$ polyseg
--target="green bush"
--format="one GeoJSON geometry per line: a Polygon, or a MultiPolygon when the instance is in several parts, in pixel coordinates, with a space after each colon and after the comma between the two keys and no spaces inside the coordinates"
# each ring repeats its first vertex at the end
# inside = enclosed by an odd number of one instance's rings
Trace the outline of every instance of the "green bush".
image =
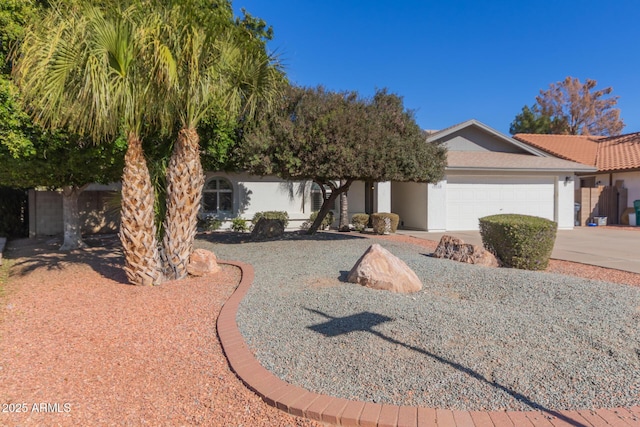
{"type": "Polygon", "coordinates": [[[399,215],[392,213],[373,213],[371,216],[372,226],[374,233],[379,234],[385,234],[385,219],[389,217],[390,223],[390,232],[395,234],[399,221],[399,215]]]}
{"type": "Polygon", "coordinates": [[[359,231],[365,231],[363,230],[367,227],[369,220],[369,215],[365,213],[357,213],[352,216],[352,220],[351,222],[356,230],[359,231]]]}
{"type": "Polygon", "coordinates": [[[198,221],[198,228],[205,231],[216,231],[220,229],[222,225],[222,221],[217,218],[213,216],[209,216],[204,218],[203,218],[198,221]]]}
{"type": "MultiPolygon", "coordinates": [[[[333,211],[329,211],[323,220],[320,226],[320,229],[328,229],[334,221],[335,217],[333,211]]],[[[309,220],[309,228],[317,218],[319,212],[315,211],[311,213],[309,220]]]]}
{"type": "Polygon", "coordinates": [[[547,219],[533,216],[514,214],[502,214],[480,218],[480,231],[484,247],[502,261],[503,266],[529,270],[543,270],[547,268],[549,259],[554,246],[557,228],[557,223],[547,219]]]}
{"type": "Polygon", "coordinates": [[[242,218],[238,217],[233,219],[232,222],[231,226],[231,230],[237,232],[244,232],[248,231],[249,227],[246,220],[242,218]]]}
{"type": "Polygon", "coordinates": [[[289,220],[288,213],[285,211],[265,211],[263,212],[256,212],[253,217],[252,221],[252,225],[255,226],[260,218],[271,219],[278,219],[282,221],[285,228],[287,227],[289,220]]]}

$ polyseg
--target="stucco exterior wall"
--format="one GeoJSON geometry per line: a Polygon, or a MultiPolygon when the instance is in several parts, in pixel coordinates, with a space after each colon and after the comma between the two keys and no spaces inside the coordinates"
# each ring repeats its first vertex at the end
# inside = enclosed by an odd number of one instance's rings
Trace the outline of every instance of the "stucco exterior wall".
{"type": "Polygon", "coordinates": [[[30,215],[34,220],[30,221],[29,234],[32,237],[46,235],[55,235],[63,232],[62,213],[62,197],[59,193],[52,191],[41,191],[29,190],[29,205],[30,215]]]}
{"type": "Polygon", "coordinates": [[[445,176],[445,179],[437,183],[427,185],[427,231],[432,231],[436,232],[441,231],[446,231],[447,212],[446,207],[446,191],[447,181],[445,176]]]}
{"type": "Polygon", "coordinates": [[[633,202],[636,200],[640,200],[640,171],[633,172],[615,173],[614,172],[613,177],[614,185],[616,180],[624,180],[624,188],[627,188],[628,192],[627,203],[627,207],[633,207],[633,202]]]}
{"type": "Polygon", "coordinates": [[[575,196],[574,187],[575,176],[561,175],[556,178],[556,196],[555,219],[558,224],[558,229],[574,229],[575,217],[574,200],[575,196]],[[566,180],[567,176],[570,180],[566,180]]]}
{"type": "Polygon", "coordinates": [[[427,183],[399,182],[393,182],[391,188],[391,196],[392,212],[398,214],[400,218],[400,226],[407,229],[427,230],[427,183]]]}
{"type": "MultiPolygon", "coordinates": [[[[302,223],[309,218],[311,211],[310,191],[311,187],[310,182],[293,182],[285,181],[276,177],[260,177],[242,173],[209,172],[205,173],[205,181],[215,177],[221,177],[227,179],[233,186],[233,211],[227,214],[220,215],[220,219],[229,220],[238,217],[251,220],[256,212],[267,211],[286,211],[290,218],[288,229],[299,228],[302,223]]],[[[228,224],[223,224],[223,229],[227,227],[228,224]]]]}
{"type": "Polygon", "coordinates": [[[348,192],[348,203],[349,221],[353,214],[360,213],[365,213],[365,190],[366,184],[362,181],[353,182],[348,192]]]}
{"type": "Polygon", "coordinates": [[[377,212],[391,213],[391,181],[381,182],[373,184],[375,188],[374,197],[374,210],[377,212]]]}
{"type": "MultiPolygon", "coordinates": [[[[110,209],[109,200],[115,189],[108,186],[91,186],[80,194],[78,202],[82,234],[113,233],[118,232],[120,221],[120,215],[118,209],[110,209]],[[98,188],[102,191],[92,191],[91,188],[98,188]]],[[[43,191],[29,190],[29,237],[63,234],[62,194],[55,191],[43,191]]]]}

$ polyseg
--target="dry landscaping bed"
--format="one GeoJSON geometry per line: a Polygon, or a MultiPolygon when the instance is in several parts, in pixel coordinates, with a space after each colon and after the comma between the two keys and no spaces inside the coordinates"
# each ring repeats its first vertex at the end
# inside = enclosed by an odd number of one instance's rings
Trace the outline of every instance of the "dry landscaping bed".
{"type": "Polygon", "coordinates": [[[122,261],[113,239],[85,252],[65,255],[56,252],[56,243],[26,241],[18,249],[12,241],[5,255],[14,265],[0,305],[0,403],[4,411],[26,409],[21,413],[1,413],[0,425],[139,425],[274,426],[317,426],[312,421],[294,418],[267,405],[245,387],[230,370],[217,338],[215,323],[221,307],[237,286],[241,274],[235,267],[225,267],[220,275],[207,279],[189,279],[152,288],[127,285],[120,266],[122,261]]]}
{"type": "MultiPolygon", "coordinates": [[[[1,413],[1,425],[192,425],[259,426],[316,426],[315,422],[291,417],[267,405],[245,387],[230,370],[217,339],[215,324],[220,309],[239,282],[239,272],[234,267],[226,267],[215,278],[201,279],[192,278],[153,288],[128,286],[121,268],[122,260],[115,237],[90,241],[91,249],[70,254],[57,253],[55,241],[29,240],[10,242],[4,258],[14,265],[0,301],[0,401],[3,410],[27,409],[20,413],[1,413]]],[[[640,275],[596,267],[554,260],[547,271],[639,286],[640,275]]],[[[394,235],[374,238],[410,243],[432,251],[437,243],[406,236],[394,235]]]]}

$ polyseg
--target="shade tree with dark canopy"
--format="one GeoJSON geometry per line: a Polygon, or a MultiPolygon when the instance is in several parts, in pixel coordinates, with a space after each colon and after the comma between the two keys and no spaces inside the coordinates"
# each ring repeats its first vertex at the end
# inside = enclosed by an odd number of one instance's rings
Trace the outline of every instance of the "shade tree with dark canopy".
{"type": "Polygon", "coordinates": [[[315,233],[337,198],[348,190],[354,181],[400,181],[437,182],[443,177],[446,160],[446,151],[443,145],[436,143],[427,143],[425,134],[416,123],[412,113],[404,108],[402,98],[385,90],[377,90],[371,99],[360,98],[356,92],[332,92],[321,87],[311,88],[291,87],[278,106],[259,115],[254,125],[246,130],[240,150],[244,161],[244,167],[252,173],[264,175],[274,174],[286,180],[313,180],[323,192],[324,201],[316,219],[309,229],[310,234],[315,233]],[[325,188],[331,189],[330,195],[326,197],[325,188]]]}

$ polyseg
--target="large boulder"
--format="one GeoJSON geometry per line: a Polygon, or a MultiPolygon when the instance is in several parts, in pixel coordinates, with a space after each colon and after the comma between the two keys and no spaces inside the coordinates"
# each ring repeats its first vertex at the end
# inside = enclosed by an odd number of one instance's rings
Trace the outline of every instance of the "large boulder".
{"type": "Polygon", "coordinates": [[[378,244],[372,244],[363,255],[356,263],[348,274],[347,280],[352,283],[356,283],[371,288],[376,289],[387,290],[398,293],[409,293],[416,292],[422,289],[422,283],[415,273],[401,260],[395,256],[378,244]]]}
{"type": "Polygon", "coordinates": [[[262,217],[258,221],[255,225],[251,233],[252,240],[262,240],[274,238],[282,236],[284,233],[284,222],[279,219],[269,219],[262,217]]]}
{"type": "Polygon", "coordinates": [[[195,249],[190,256],[189,263],[187,267],[187,271],[190,275],[199,277],[218,273],[221,269],[217,262],[217,258],[213,252],[202,249],[195,249]]]}
{"type": "Polygon", "coordinates": [[[448,259],[465,263],[494,267],[501,266],[496,257],[490,252],[479,246],[465,243],[461,239],[448,235],[443,235],[432,257],[448,259]]]}

